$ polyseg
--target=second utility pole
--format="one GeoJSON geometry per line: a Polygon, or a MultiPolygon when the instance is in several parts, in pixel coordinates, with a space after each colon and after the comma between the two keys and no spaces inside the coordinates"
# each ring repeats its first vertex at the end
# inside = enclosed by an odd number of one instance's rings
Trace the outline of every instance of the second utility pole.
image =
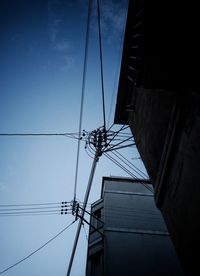
{"type": "MultiPolygon", "coordinates": [[[[85,213],[85,211],[87,204],[91,188],[95,171],[97,163],[101,154],[101,149],[98,149],[97,147],[93,162],[90,175],[89,177],[88,184],[84,200],[82,211],[80,216],[83,218],[85,213]]],[[[82,219],[80,217],[79,221],[76,234],[72,251],[70,261],[68,266],[68,270],[66,275],[69,276],[70,276],[72,266],[75,254],[75,253],[77,246],[80,233],[82,223],[82,219]]]]}

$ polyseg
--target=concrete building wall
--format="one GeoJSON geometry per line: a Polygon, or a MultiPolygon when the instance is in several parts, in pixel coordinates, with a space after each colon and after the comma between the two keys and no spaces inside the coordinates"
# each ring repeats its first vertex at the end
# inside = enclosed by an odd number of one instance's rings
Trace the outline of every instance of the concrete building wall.
{"type": "Polygon", "coordinates": [[[169,276],[184,275],[180,272],[180,268],[175,261],[177,257],[176,257],[175,253],[169,244],[171,243],[170,238],[166,236],[155,235],[144,233],[133,233],[130,231],[121,232],[116,230],[114,231],[106,231],[107,249],[105,252],[105,275],[114,275],[118,276],[125,275],[134,275],[139,276],[144,275],[157,276],[162,275],[169,276]]]}
{"type": "Polygon", "coordinates": [[[199,201],[200,191],[199,181],[200,177],[200,148],[199,144],[200,138],[200,105],[198,67],[198,58],[199,54],[197,38],[198,27],[197,20],[197,5],[186,2],[157,1],[135,0],[129,2],[129,7],[121,68],[115,117],[115,123],[129,125],[132,131],[138,149],[155,190],[155,201],[162,213],[185,272],[189,275],[195,275],[195,271],[200,272],[198,256],[196,252],[200,246],[200,240],[198,236],[200,229],[198,219],[200,215],[199,201]]]}
{"type": "MultiPolygon", "coordinates": [[[[94,230],[90,229],[88,249],[87,276],[104,275],[108,276],[113,275],[117,276],[126,275],[155,275],[182,275],[181,269],[170,238],[160,212],[156,207],[154,202],[153,195],[141,184],[129,179],[125,179],[103,178],[102,199],[92,206],[92,213],[97,214],[101,209],[101,218],[104,224],[99,223],[99,228],[102,232],[103,236],[94,230]]],[[[97,224],[93,218],[91,218],[91,223],[97,224]]]]}

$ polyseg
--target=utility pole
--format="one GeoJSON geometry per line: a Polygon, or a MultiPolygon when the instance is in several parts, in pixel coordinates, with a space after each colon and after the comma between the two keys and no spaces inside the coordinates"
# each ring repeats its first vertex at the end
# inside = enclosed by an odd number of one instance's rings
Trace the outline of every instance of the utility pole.
{"type": "Polygon", "coordinates": [[[95,148],[95,155],[93,161],[89,178],[87,188],[85,195],[83,206],[78,225],[75,238],[73,247],[70,260],[69,262],[68,269],[66,276],[70,276],[72,266],[76,250],[80,233],[82,224],[82,220],[84,217],[85,211],[87,204],[91,188],[97,164],[101,155],[102,155],[102,150],[106,142],[105,140],[106,135],[105,134],[105,129],[98,129],[98,130],[94,132],[94,135],[92,141],[89,142],[92,143],[95,148]]]}

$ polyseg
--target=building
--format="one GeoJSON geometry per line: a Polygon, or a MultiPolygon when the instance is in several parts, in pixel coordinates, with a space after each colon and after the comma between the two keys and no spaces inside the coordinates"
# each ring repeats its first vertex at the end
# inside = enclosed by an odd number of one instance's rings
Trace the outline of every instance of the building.
{"type": "Polygon", "coordinates": [[[129,6],[122,59],[115,118],[115,124],[128,124],[132,131],[137,147],[155,190],[155,201],[164,218],[185,272],[189,275],[196,274],[195,270],[200,272],[198,254],[200,243],[199,235],[200,229],[198,219],[200,215],[199,199],[200,195],[200,118],[200,103],[198,75],[198,46],[196,33],[198,32],[197,25],[197,6],[188,2],[156,1],[134,0],[129,2],[129,6]]]}
{"type": "Polygon", "coordinates": [[[174,248],[159,210],[155,206],[153,195],[141,183],[151,186],[149,182],[122,178],[116,178],[104,177],[103,181],[101,197],[99,200],[92,204],[89,237],[86,276],[109,276],[134,275],[138,276],[145,275],[166,275],[175,276],[182,275],[180,267],[174,248]]]}

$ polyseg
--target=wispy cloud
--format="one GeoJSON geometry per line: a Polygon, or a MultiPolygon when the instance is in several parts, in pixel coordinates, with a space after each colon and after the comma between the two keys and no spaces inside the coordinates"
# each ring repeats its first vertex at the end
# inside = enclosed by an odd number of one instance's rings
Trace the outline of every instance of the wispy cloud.
{"type": "Polygon", "coordinates": [[[61,39],[54,42],[54,48],[58,51],[62,52],[66,52],[66,51],[70,50],[70,45],[69,41],[68,41],[65,39],[61,39]]]}
{"type": "Polygon", "coordinates": [[[65,37],[63,36],[61,32],[63,20],[61,19],[55,18],[51,18],[50,16],[49,23],[49,35],[51,46],[56,50],[60,52],[66,51],[70,49],[69,43],[65,37]]]}
{"type": "MultiPolygon", "coordinates": [[[[122,33],[124,29],[126,19],[127,9],[127,1],[120,1],[104,0],[102,1],[101,2],[100,9],[101,19],[100,17],[101,23],[101,27],[103,36],[109,41],[111,40],[120,38],[122,33]]],[[[97,22],[97,18],[93,18],[93,26],[97,25],[97,23],[95,25],[95,21],[97,22]]],[[[95,10],[94,13],[96,17],[97,12],[95,10]]],[[[94,7],[96,10],[96,5],[94,7]]]]}
{"type": "Polygon", "coordinates": [[[70,55],[64,55],[63,57],[64,61],[64,65],[61,67],[61,71],[65,71],[71,68],[72,68],[72,67],[74,64],[74,58],[70,55]]]}
{"type": "Polygon", "coordinates": [[[73,59],[71,51],[72,50],[71,43],[66,37],[66,33],[64,32],[63,31],[65,23],[65,18],[64,20],[62,13],[59,11],[66,7],[63,6],[67,3],[65,1],[57,0],[58,1],[53,0],[49,0],[48,4],[49,26],[49,35],[50,45],[51,49],[55,52],[55,54],[59,55],[59,60],[62,61],[60,65],[60,70],[63,71],[70,69],[73,63],[73,59]],[[60,7],[58,11],[57,7],[60,7]]]}
{"type": "Polygon", "coordinates": [[[119,2],[109,1],[104,1],[101,8],[101,13],[102,17],[101,18],[103,26],[106,30],[117,32],[121,32],[123,30],[124,22],[126,14],[126,10],[125,5],[119,2]]]}
{"type": "Polygon", "coordinates": [[[49,25],[49,34],[51,43],[55,43],[59,32],[59,28],[62,21],[61,19],[56,19],[58,18],[52,19],[50,17],[49,23],[50,27],[49,25]]]}

